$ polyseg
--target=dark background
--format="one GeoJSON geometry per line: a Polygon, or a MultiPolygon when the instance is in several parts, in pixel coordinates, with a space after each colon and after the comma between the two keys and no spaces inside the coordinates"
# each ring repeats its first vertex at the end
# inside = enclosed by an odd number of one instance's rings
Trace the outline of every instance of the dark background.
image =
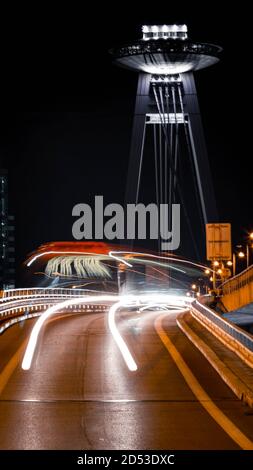
{"type": "Polygon", "coordinates": [[[248,230],[253,229],[251,209],[252,176],[251,153],[251,130],[245,130],[250,123],[249,102],[251,91],[249,66],[251,61],[250,46],[250,14],[241,7],[222,10],[221,2],[212,3],[166,2],[126,2],[108,3],[102,7],[97,3],[52,11],[52,5],[42,4],[35,10],[16,10],[2,16],[1,43],[1,105],[0,152],[1,166],[9,169],[10,210],[16,216],[16,241],[17,263],[24,259],[28,253],[44,242],[55,240],[72,240],[72,206],[79,202],[93,204],[95,194],[103,194],[106,202],[123,202],[137,79],[137,74],[114,67],[108,49],[112,46],[140,37],[142,24],[187,23],[191,39],[216,43],[224,47],[223,57],[220,64],[195,74],[219,212],[220,220],[232,223],[234,244],[242,242],[248,230]]]}

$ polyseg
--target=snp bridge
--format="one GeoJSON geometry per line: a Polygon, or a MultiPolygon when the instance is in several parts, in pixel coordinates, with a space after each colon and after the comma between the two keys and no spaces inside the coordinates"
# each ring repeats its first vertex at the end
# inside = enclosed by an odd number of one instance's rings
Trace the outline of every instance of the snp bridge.
{"type": "MultiPolygon", "coordinates": [[[[214,449],[253,450],[253,378],[253,337],[216,311],[214,299],[208,294],[210,268],[182,257],[160,252],[160,239],[157,252],[145,252],[112,246],[102,243],[50,243],[42,246],[24,262],[24,283],[28,288],[4,291],[0,300],[0,449],[214,449]],[[193,284],[198,280],[202,291],[194,292],[193,284]]],[[[186,25],[144,26],[142,39],[112,51],[115,63],[139,71],[139,77],[126,202],[136,202],[140,200],[146,138],[151,136],[154,160],[155,194],[157,203],[181,203],[184,212],[183,233],[186,226],[197,255],[201,244],[200,227],[207,221],[217,220],[207,157],[194,80],[192,71],[217,63],[221,51],[219,46],[188,40],[186,25]],[[189,188],[186,183],[191,179],[201,221],[194,218],[195,210],[189,210],[189,188]]],[[[234,282],[224,287],[225,295],[230,296],[235,290],[234,282]]],[[[168,217],[173,221],[172,211],[168,217]]]]}
{"type": "MultiPolygon", "coordinates": [[[[245,388],[243,398],[236,381],[224,375],[227,360],[248,371],[252,371],[253,338],[221,317],[207,305],[212,300],[205,296],[196,299],[186,295],[187,290],[176,286],[162,290],[162,280],[166,273],[161,258],[113,251],[115,258],[109,264],[100,260],[111,273],[116,262],[119,275],[130,281],[127,290],[125,281],[117,293],[101,292],[105,287],[102,281],[100,292],[86,290],[76,288],[31,288],[3,292],[0,309],[10,312],[1,318],[2,322],[28,315],[2,332],[0,339],[0,443],[1,449],[247,449],[253,449],[253,432],[250,395],[245,388]],[[160,276],[160,291],[133,289],[131,270],[152,278],[155,273],[160,276]],[[28,319],[35,313],[38,317],[28,319]],[[222,366],[218,353],[224,362],[222,366]]],[[[36,259],[45,265],[58,253],[49,254],[45,246],[36,253],[43,255],[36,259]]],[[[167,272],[171,272],[171,267],[182,269],[185,260],[166,261],[167,272]]],[[[204,267],[190,265],[186,277],[196,269],[204,273],[204,267]]],[[[58,250],[51,247],[53,253],[58,250]]]]}

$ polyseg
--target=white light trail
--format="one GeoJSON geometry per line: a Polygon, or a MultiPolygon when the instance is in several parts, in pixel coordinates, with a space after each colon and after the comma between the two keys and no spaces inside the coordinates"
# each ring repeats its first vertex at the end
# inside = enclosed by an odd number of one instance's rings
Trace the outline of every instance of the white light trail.
{"type": "Polygon", "coordinates": [[[77,275],[77,277],[85,278],[94,277],[110,278],[111,277],[109,268],[100,261],[105,257],[92,256],[80,255],[69,255],[67,256],[59,256],[51,258],[48,262],[45,271],[45,275],[51,276],[56,273],[59,275],[68,276],[77,275]]]}
{"type": "Polygon", "coordinates": [[[28,370],[30,369],[36,347],[40,331],[42,327],[48,318],[58,311],[71,305],[75,305],[83,303],[92,303],[96,302],[97,303],[105,301],[105,302],[109,301],[114,301],[119,297],[110,295],[103,296],[91,296],[83,297],[79,298],[69,299],[63,302],[59,303],[54,306],[49,308],[46,312],[44,312],[34,326],[31,333],[25,353],[22,363],[22,370],[28,370]]]}
{"type": "Polygon", "coordinates": [[[122,253],[120,252],[116,252],[110,251],[109,254],[110,257],[128,266],[129,267],[133,267],[133,265],[128,262],[123,258],[121,258],[115,255],[114,253],[122,253]]]}
{"type": "Polygon", "coordinates": [[[27,263],[27,266],[30,267],[34,261],[43,256],[47,255],[56,254],[60,254],[65,255],[65,256],[69,254],[78,255],[84,255],[100,256],[101,258],[101,254],[90,252],[85,252],[84,254],[84,251],[79,252],[77,251],[46,251],[33,256],[27,263]]]}
{"type": "MultiPolygon", "coordinates": [[[[120,254],[124,254],[141,255],[141,256],[145,255],[148,257],[166,259],[166,260],[173,259],[175,262],[175,258],[164,257],[156,255],[154,255],[146,253],[132,252],[126,252],[122,251],[117,252],[111,251],[109,252],[109,256],[127,265],[128,266],[132,267],[133,266],[129,263],[125,261],[125,259],[115,255],[115,253],[120,254]]],[[[181,269],[175,267],[170,265],[169,267],[175,270],[183,273],[186,274],[186,272],[181,269]]],[[[144,261],[146,261],[151,262],[149,259],[144,259],[144,261]]],[[[143,261],[137,258],[135,259],[138,261],[143,261]]]]}
{"type": "Polygon", "coordinates": [[[146,306],[140,308],[139,311],[142,312],[149,309],[153,309],[154,307],[159,308],[162,310],[167,310],[173,307],[173,309],[177,309],[181,310],[182,308],[182,306],[179,306],[167,304],[166,305],[164,304],[154,303],[156,304],[151,303],[147,305],[144,305],[146,306]]]}
{"type": "MultiPolygon", "coordinates": [[[[207,266],[197,263],[191,262],[191,261],[178,258],[170,257],[165,257],[152,254],[148,253],[139,252],[123,251],[109,251],[108,256],[124,264],[129,267],[133,267],[133,265],[118,255],[125,254],[146,256],[152,258],[167,260],[188,264],[203,269],[207,269],[207,266]]],[[[27,263],[27,266],[30,267],[35,260],[45,255],[56,254],[69,255],[67,254],[80,255],[84,255],[83,250],[82,252],[64,251],[47,251],[33,256],[27,263]]],[[[88,252],[84,254],[86,255],[99,256],[101,257],[101,254],[88,252]]],[[[185,273],[185,272],[174,266],[169,266],[174,269],[185,273]]],[[[210,271],[213,271],[210,267],[210,271]]]]}
{"type": "MultiPolygon", "coordinates": [[[[207,269],[207,265],[204,265],[187,260],[181,258],[177,258],[168,256],[161,256],[148,253],[141,252],[121,251],[110,251],[108,255],[126,264],[128,263],[118,255],[133,255],[133,257],[137,255],[144,256],[148,258],[152,258],[159,259],[181,263],[192,265],[192,266],[201,268],[202,269],[207,269]]],[[[186,272],[180,269],[170,265],[169,267],[170,267],[181,272],[186,274],[186,272]]],[[[210,268],[208,268],[210,271],[214,271],[210,268]]],[[[133,267],[130,265],[129,263],[130,267],[133,267]]],[[[138,257],[137,260],[139,260],[138,257]]]]}
{"type": "Polygon", "coordinates": [[[47,320],[55,313],[71,305],[77,305],[83,303],[89,304],[89,303],[112,302],[118,301],[112,305],[109,310],[108,319],[109,329],[130,371],[134,371],[137,370],[137,366],[125,342],[121,336],[116,326],[115,319],[115,315],[117,310],[122,307],[136,306],[137,308],[142,302],[143,305],[153,303],[151,304],[175,305],[173,306],[183,307],[189,301],[189,297],[160,294],[144,294],[142,295],[121,296],[109,295],[100,295],[81,297],[66,300],[51,307],[42,314],[34,326],[31,333],[22,363],[22,370],[29,370],[31,366],[38,340],[41,329],[47,320]]]}
{"type": "Polygon", "coordinates": [[[132,356],[125,342],[119,332],[116,326],[115,319],[115,315],[117,310],[125,306],[127,306],[127,304],[121,301],[119,301],[110,308],[108,316],[108,322],[111,333],[124,359],[126,364],[130,371],[136,371],[137,369],[137,365],[132,356]]]}

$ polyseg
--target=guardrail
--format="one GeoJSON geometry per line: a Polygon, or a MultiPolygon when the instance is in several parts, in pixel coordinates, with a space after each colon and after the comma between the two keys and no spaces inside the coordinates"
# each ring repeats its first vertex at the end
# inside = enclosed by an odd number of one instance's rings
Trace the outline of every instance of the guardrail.
{"type": "Polygon", "coordinates": [[[226,281],[222,284],[223,295],[228,295],[237,290],[240,289],[248,284],[252,282],[253,284],[253,265],[250,266],[250,267],[238,274],[232,278],[226,281]]]}
{"type": "Polygon", "coordinates": [[[12,318],[0,325],[0,335],[7,329],[16,324],[20,322],[24,321],[28,319],[31,319],[40,315],[40,313],[34,313],[32,314],[27,315],[23,315],[16,317],[12,318]]]}
{"type": "Polygon", "coordinates": [[[222,301],[228,311],[235,310],[243,306],[253,302],[253,266],[251,266],[245,270],[234,277],[230,279],[223,283],[222,288],[222,292],[223,296],[222,301]]]}
{"type": "Polygon", "coordinates": [[[230,349],[238,355],[249,365],[253,368],[253,336],[250,334],[242,330],[231,322],[201,303],[196,300],[192,302],[189,308],[194,316],[212,333],[216,336],[230,349]]]}
{"type": "MultiPolygon", "coordinates": [[[[32,303],[27,303],[27,301],[16,301],[15,305],[11,304],[0,309],[0,321],[6,317],[11,316],[17,314],[21,314],[25,312],[34,312],[38,310],[45,310],[50,307],[60,302],[58,298],[54,299],[50,298],[48,299],[41,299],[32,303]]],[[[80,304],[66,307],[70,310],[74,309],[75,310],[83,310],[87,311],[102,310],[107,307],[105,307],[102,305],[80,303],[80,304]]]]}
{"type": "MultiPolygon", "coordinates": [[[[0,312],[0,335],[7,329],[11,326],[19,322],[27,320],[42,315],[43,311],[54,305],[59,302],[41,303],[37,303],[33,305],[24,305],[21,307],[17,307],[13,309],[4,312],[0,312]]],[[[71,305],[67,307],[59,309],[57,313],[61,313],[65,310],[69,310],[73,313],[78,313],[82,312],[89,313],[97,313],[105,311],[107,307],[105,305],[87,304],[71,305]]]]}
{"type": "Polygon", "coordinates": [[[17,298],[22,297],[22,298],[34,296],[46,297],[50,295],[57,295],[65,297],[74,297],[85,296],[87,291],[85,289],[61,288],[38,288],[26,288],[8,289],[3,291],[1,301],[12,298],[17,298]]]}
{"type": "MultiPolygon", "coordinates": [[[[71,298],[71,296],[66,294],[56,294],[52,293],[51,295],[46,295],[34,294],[22,296],[22,295],[15,296],[3,298],[0,299],[0,310],[3,305],[8,305],[15,302],[25,300],[47,299],[58,299],[59,301],[64,300],[71,298]]],[[[76,295],[78,296],[73,296],[74,298],[79,297],[84,297],[84,295],[76,295]]]]}
{"type": "MultiPolygon", "coordinates": [[[[51,292],[51,295],[41,297],[40,293],[23,296],[11,296],[0,303],[0,334],[4,332],[7,328],[20,321],[26,320],[35,316],[38,316],[50,307],[70,297],[68,294],[61,295],[61,294],[56,295],[51,292]]],[[[58,311],[61,312],[66,309],[74,313],[79,312],[92,313],[98,313],[106,310],[107,306],[102,304],[88,303],[79,303],[81,304],[70,305],[58,311]]],[[[84,297],[83,292],[81,297],[84,297]]],[[[80,296],[76,295],[75,298],[80,296]]]]}

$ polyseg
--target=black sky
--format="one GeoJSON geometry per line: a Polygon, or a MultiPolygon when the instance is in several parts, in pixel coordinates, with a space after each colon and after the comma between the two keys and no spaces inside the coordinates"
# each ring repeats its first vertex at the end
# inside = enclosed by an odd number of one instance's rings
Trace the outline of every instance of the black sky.
{"type": "Polygon", "coordinates": [[[103,194],[106,202],[123,202],[125,180],[128,160],[137,75],[114,66],[107,51],[112,45],[140,37],[141,24],[187,23],[191,39],[220,44],[224,49],[222,62],[195,75],[219,211],[220,219],[232,223],[235,244],[241,242],[247,230],[253,229],[253,219],[251,209],[252,177],[251,152],[251,130],[246,130],[246,123],[250,124],[249,99],[251,91],[251,74],[247,70],[250,57],[250,14],[238,7],[222,11],[220,2],[198,3],[146,2],[135,2],[119,2],[102,7],[97,3],[84,10],[84,4],[78,8],[55,11],[45,5],[37,12],[22,12],[25,19],[8,15],[1,33],[1,107],[0,152],[1,166],[9,168],[11,209],[16,217],[17,259],[18,263],[32,250],[42,243],[53,240],[71,240],[72,206],[79,202],[92,203],[95,194],[103,194]]]}

